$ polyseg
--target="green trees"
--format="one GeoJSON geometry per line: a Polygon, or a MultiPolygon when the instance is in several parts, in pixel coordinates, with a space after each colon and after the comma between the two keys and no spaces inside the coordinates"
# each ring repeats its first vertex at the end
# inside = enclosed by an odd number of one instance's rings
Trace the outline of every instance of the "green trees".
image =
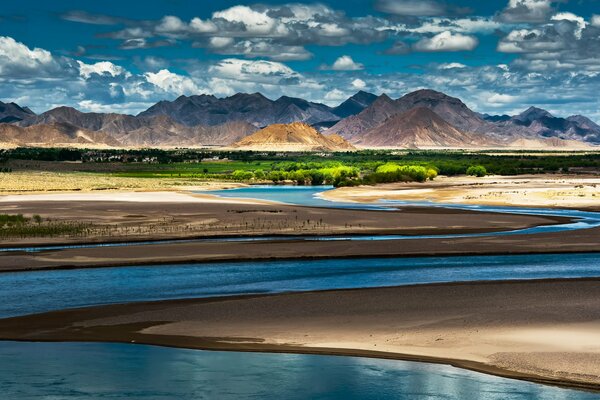
{"type": "Polygon", "coordinates": [[[419,182],[423,182],[434,179],[437,175],[437,170],[431,167],[416,165],[401,165],[389,162],[388,163],[378,166],[373,173],[367,175],[363,178],[363,182],[368,184],[415,181],[419,182]]]}
{"type": "Polygon", "coordinates": [[[480,165],[473,165],[469,167],[468,168],[466,172],[467,175],[479,177],[483,177],[487,175],[487,171],[485,167],[480,165]]]}
{"type": "Polygon", "coordinates": [[[239,181],[245,181],[250,180],[254,178],[254,173],[250,171],[237,170],[232,173],[232,179],[239,181]]]}

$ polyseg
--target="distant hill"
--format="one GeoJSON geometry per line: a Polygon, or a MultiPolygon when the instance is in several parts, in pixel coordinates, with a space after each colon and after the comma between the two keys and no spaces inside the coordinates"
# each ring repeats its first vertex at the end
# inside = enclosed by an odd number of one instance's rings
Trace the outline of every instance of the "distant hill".
{"type": "Polygon", "coordinates": [[[250,150],[289,151],[341,151],[354,149],[354,147],[339,135],[323,135],[309,125],[301,122],[295,122],[290,124],[273,124],[246,137],[234,144],[233,147],[241,149],[250,150]]]}
{"type": "Polygon", "coordinates": [[[369,106],[375,101],[377,100],[378,96],[364,91],[360,91],[336,107],[332,110],[335,115],[341,118],[345,118],[349,116],[357,114],[369,106]]]}
{"type": "Polygon", "coordinates": [[[88,131],[72,125],[61,123],[53,123],[51,124],[42,124],[29,127],[21,127],[9,124],[0,124],[0,143],[5,145],[20,146],[34,145],[42,147],[49,146],[86,146],[93,147],[97,146],[106,147],[118,147],[122,144],[106,133],[88,131]]]}
{"type": "Polygon", "coordinates": [[[36,115],[30,109],[26,107],[22,107],[15,103],[4,103],[0,101],[0,123],[11,123],[20,121],[24,119],[36,115]]]}
{"type": "Polygon", "coordinates": [[[360,111],[369,105],[371,97],[376,97],[365,92],[359,92],[336,108],[332,108],[323,104],[311,102],[302,99],[283,96],[276,100],[271,100],[259,93],[248,94],[240,93],[221,99],[209,95],[189,96],[181,96],[172,102],[162,101],[139,114],[140,117],[146,117],[164,115],[171,117],[174,121],[189,126],[203,125],[210,126],[232,121],[243,121],[261,127],[277,123],[305,122],[309,124],[334,123],[344,117],[360,111]]]}
{"type": "Polygon", "coordinates": [[[459,99],[448,96],[443,93],[431,90],[420,90],[408,94],[394,101],[384,94],[360,113],[342,120],[331,128],[330,131],[338,133],[350,140],[360,134],[379,125],[392,116],[403,113],[412,109],[422,107],[427,108],[433,111],[447,122],[459,129],[468,132],[478,132],[489,123],[483,119],[476,113],[471,110],[459,99]]]}
{"type": "MultiPolygon", "coordinates": [[[[346,141],[364,147],[469,148],[585,148],[591,145],[600,145],[600,126],[585,116],[578,115],[565,118],[556,117],[544,109],[533,107],[516,116],[502,115],[498,116],[476,113],[459,99],[434,90],[424,89],[409,93],[395,100],[384,94],[378,96],[362,91],[355,94],[336,107],[285,96],[273,101],[258,93],[241,93],[221,99],[211,95],[181,96],[175,100],[159,102],[137,116],[113,113],[85,113],[71,107],[59,107],[37,115],[27,108],[13,103],[0,103],[0,122],[28,129],[19,131],[3,126],[4,139],[0,138],[0,145],[9,139],[25,145],[30,138],[35,144],[44,143],[43,133],[48,135],[47,143],[53,143],[58,139],[80,143],[83,135],[98,145],[132,147],[168,147],[231,146],[265,126],[290,124],[300,122],[328,135],[337,134],[345,140],[336,139],[338,146],[347,146],[346,141]],[[16,132],[21,132],[23,136],[17,139],[16,132]]],[[[304,147],[319,147],[308,140],[304,147]]],[[[302,140],[291,146],[300,147],[302,140]]],[[[323,149],[329,144],[321,143],[323,149]]]]}
{"type": "Polygon", "coordinates": [[[507,133],[527,138],[555,138],[574,141],[581,141],[596,144],[600,144],[600,126],[584,116],[577,115],[566,118],[555,117],[548,111],[535,107],[530,107],[519,115],[508,117],[486,116],[487,121],[494,121],[496,125],[495,129],[500,132],[507,133]]]}
{"type": "Polygon", "coordinates": [[[352,143],[365,147],[393,146],[422,148],[427,147],[477,148],[496,147],[517,147],[524,144],[528,148],[541,148],[590,147],[586,144],[600,144],[600,131],[595,123],[584,117],[576,116],[565,119],[554,117],[547,111],[533,107],[518,116],[499,116],[481,115],[469,109],[461,100],[433,90],[419,90],[394,100],[384,94],[358,114],[343,119],[324,132],[329,133],[338,133],[352,143]],[[423,109],[431,110],[435,115],[427,115],[423,109]],[[415,113],[408,113],[412,110],[420,110],[415,113]],[[460,136],[461,140],[450,140],[460,136]]]}
{"type": "Polygon", "coordinates": [[[363,133],[357,141],[358,146],[364,144],[369,146],[380,147],[425,148],[450,148],[471,147],[490,146],[497,144],[490,140],[484,143],[481,137],[475,134],[463,132],[454,127],[429,108],[423,107],[417,107],[390,117],[381,124],[363,133]]]}
{"type": "Polygon", "coordinates": [[[105,133],[123,146],[134,147],[157,146],[191,146],[210,145],[221,146],[230,144],[254,132],[257,128],[245,122],[236,121],[214,126],[201,126],[189,127],[173,121],[170,117],[162,115],[151,117],[137,117],[123,114],[105,113],[83,113],[71,107],[58,107],[42,114],[25,119],[16,123],[20,126],[32,128],[39,125],[75,126],[87,131],[105,133]]]}

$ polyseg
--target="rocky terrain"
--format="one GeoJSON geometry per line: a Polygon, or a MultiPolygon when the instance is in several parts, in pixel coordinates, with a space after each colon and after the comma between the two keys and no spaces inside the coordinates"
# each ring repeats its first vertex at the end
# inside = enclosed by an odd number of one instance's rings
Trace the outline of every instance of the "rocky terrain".
{"type": "MultiPolygon", "coordinates": [[[[2,146],[42,145],[53,146],[60,145],[128,147],[174,147],[229,146],[240,143],[251,144],[242,140],[262,128],[276,125],[270,132],[280,131],[284,125],[299,122],[329,136],[329,140],[344,148],[349,148],[348,142],[360,147],[441,148],[476,148],[583,149],[600,144],[600,126],[584,116],[557,117],[544,110],[533,107],[516,116],[479,114],[467,107],[461,100],[433,90],[424,89],[409,93],[395,100],[384,94],[378,96],[360,91],[336,107],[284,96],[272,101],[259,93],[249,94],[241,93],[225,98],[218,98],[211,95],[181,96],[173,101],[162,101],[136,116],[116,113],[85,113],[71,107],[59,107],[37,115],[27,108],[13,103],[0,103],[0,142],[2,146]]],[[[295,128],[295,133],[287,140],[270,137],[254,142],[251,147],[267,147],[275,144],[297,149],[304,148],[327,149],[331,144],[326,143],[311,130],[295,128]]]]}

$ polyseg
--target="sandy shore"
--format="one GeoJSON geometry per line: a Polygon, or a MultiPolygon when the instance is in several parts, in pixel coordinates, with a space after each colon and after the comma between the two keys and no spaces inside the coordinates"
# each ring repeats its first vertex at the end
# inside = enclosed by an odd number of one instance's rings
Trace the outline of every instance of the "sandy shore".
{"type": "MultiPolygon", "coordinates": [[[[60,202],[21,202],[15,205],[19,211],[27,214],[42,210],[58,214],[65,210],[71,218],[88,218],[93,215],[96,222],[105,219],[120,226],[121,235],[87,238],[72,238],[69,242],[63,238],[3,240],[2,246],[52,245],[60,243],[134,241],[145,239],[135,231],[146,226],[148,239],[185,238],[202,238],[232,235],[253,236],[285,234],[323,236],[361,234],[377,235],[386,234],[419,235],[486,232],[565,222],[563,218],[488,213],[434,208],[408,208],[399,212],[381,211],[366,211],[266,205],[205,203],[182,203],[173,208],[173,203],[97,202],[71,202],[68,208],[60,202]],[[165,218],[175,208],[178,214],[169,218],[164,224],[153,223],[156,219],[165,218]]],[[[444,255],[509,254],[598,251],[600,228],[570,232],[568,236],[563,233],[528,235],[389,240],[333,241],[275,239],[242,242],[222,241],[184,241],[147,245],[134,243],[120,247],[67,248],[30,253],[24,252],[0,252],[0,272],[43,269],[79,268],[174,263],[276,259],[381,257],[444,255]]]]}
{"type": "Polygon", "coordinates": [[[207,349],[360,355],[446,363],[493,374],[546,383],[600,390],[600,279],[582,280],[528,281],[440,284],[402,287],[316,292],[276,295],[139,303],[62,311],[10,319],[0,320],[0,338],[8,340],[63,341],[119,341],[207,349]]]}
{"type": "MultiPolygon", "coordinates": [[[[189,192],[177,192],[163,191],[155,192],[151,191],[145,192],[82,192],[46,193],[5,195],[0,197],[0,208],[3,202],[13,204],[23,202],[118,202],[151,203],[173,203],[173,205],[177,205],[181,203],[210,203],[233,204],[269,204],[269,202],[250,199],[223,198],[206,194],[197,194],[189,192]]],[[[211,190],[215,188],[211,186],[208,188],[198,188],[198,190],[211,190]]]]}
{"type": "Polygon", "coordinates": [[[498,176],[488,176],[483,178],[467,177],[438,177],[433,181],[422,183],[400,183],[369,186],[340,188],[323,194],[323,198],[335,201],[366,202],[374,202],[380,200],[425,201],[444,203],[539,207],[584,208],[600,208],[600,178],[586,176],[533,175],[512,177],[498,176]]]}

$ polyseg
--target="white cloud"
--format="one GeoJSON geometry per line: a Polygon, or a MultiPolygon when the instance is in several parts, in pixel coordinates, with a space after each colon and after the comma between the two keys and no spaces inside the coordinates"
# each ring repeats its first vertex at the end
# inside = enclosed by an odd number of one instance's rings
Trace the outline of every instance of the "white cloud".
{"type": "MultiPolygon", "coordinates": [[[[248,57],[265,57],[276,61],[291,60],[305,60],[313,55],[306,49],[306,45],[341,46],[349,43],[358,44],[365,44],[384,41],[391,33],[380,29],[389,24],[389,20],[368,15],[356,17],[348,17],[343,10],[336,10],[322,4],[300,4],[296,3],[273,5],[259,3],[251,5],[238,5],[214,12],[210,18],[204,19],[196,17],[187,22],[175,16],[166,16],[156,21],[128,21],[125,28],[117,31],[101,34],[102,37],[121,40],[121,48],[130,49],[153,47],[190,41],[194,47],[202,47],[219,54],[242,55],[248,57]],[[262,41],[275,48],[269,55],[265,52],[249,55],[243,42],[253,42],[253,47],[257,47],[254,43],[262,41]],[[225,46],[211,46],[210,40],[212,36],[232,39],[232,43],[225,46]]],[[[92,16],[87,15],[85,20],[93,20],[92,16]]]]}
{"type": "Polygon", "coordinates": [[[206,21],[196,17],[192,19],[190,23],[190,27],[194,32],[203,33],[213,33],[218,31],[217,27],[212,21],[208,20],[206,21]]]}
{"type": "Polygon", "coordinates": [[[443,70],[454,69],[463,69],[467,67],[465,64],[454,62],[450,63],[444,63],[439,65],[438,68],[443,70]]]}
{"type": "Polygon", "coordinates": [[[225,10],[213,13],[213,19],[219,18],[234,23],[243,24],[246,31],[250,34],[269,34],[276,28],[276,21],[265,13],[256,11],[253,9],[247,6],[238,5],[225,10]]]}
{"type": "Polygon", "coordinates": [[[581,40],[583,30],[584,30],[588,23],[581,17],[569,12],[562,12],[555,15],[550,19],[553,21],[568,21],[576,23],[577,27],[574,33],[577,38],[581,40]]]}
{"type": "Polygon", "coordinates": [[[424,33],[439,33],[447,31],[462,33],[492,33],[496,30],[502,28],[504,24],[491,18],[481,17],[470,17],[468,18],[432,18],[424,20],[421,25],[416,27],[403,24],[396,25],[385,28],[399,32],[424,33]]]}
{"type": "Polygon", "coordinates": [[[228,37],[224,37],[214,36],[216,37],[211,37],[209,40],[210,46],[213,48],[222,48],[230,45],[234,42],[233,38],[228,37]]]}
{"type": "Polygon", "coordinates": [[[321,69],[338,71],[352,71],[361,70],[365,67],[363,64],[355,62],[350,56],[345,55],[340,57],[330,66],[322,66],[321,69]]]}
{"type": "Polygon", "coordinates": [[[348,29],[342,27],[337,24],[333,23],[322,23],[317,25],[318,30],[321,35],[328,37],[339,37],[344,36],[349,34],[348,29]]]}
{"type": "Polygon", "coordinates": [[[375,5],[378,10],[386,13],[407,16],[434,16],[441,15],[446,11],[444,6],[439,2],[431,0],[378,0],[375,5]]]}
{"type": "Polygon", "coordinates": [[[332,89],[332,90],[326,93],[323,99],[330,103],[342,101],[347,99],[347,97],[345,93],[338,89],[332,89]]]}
{"type": "Polygon", "coordinates": [[[414,48],[415,50],[427,52],[450,51],[469,51],[474,49],[478,44],[478,40],[476,37],[465,35],[458,33],[453,33],[449,31],[445,31],[430,38],[424,38],[415,43],[414,48]]]}
{"type": "Polygon", "coordinates": [[[598,15],[594,14],[591,19],[591,25],[596,27],[600,27],[600,15],[598,15]]]}
{"type": "Polygon", "coordinates": [[[488,96],[487,96],[486,100],[488,103],[497,104],[503,104],[501,105],[514,103],[518,98],[518,97],[511,95],[496,93],[494,93],[488,96]]]}
{"type": "Polygon", "coordinates": [[[87,64],[78,60],[79,70],[80,74],[83,78],[88,79],[94,74],[101,76],[108,76],[115,77],[121,75],[128,77],[132,75],[124,68],[107,61],[98,62],[94,64],[87,64]]]}
{"type": "Polygon", "coordinates": [[[552,11],[552,0],[509,0],[509,4],[501,14],[501,18],[509,22],[543,22],[548,18],[552,11]]]}
{"type": "Polygon", "coordinates": [[[223,78],[245,80],[266,82],[266,81],[275,83],[282,79],[291,79],[301,77],[298,73],[282,63],[262,60],[245,60],[230,58],[219,61],[209,68],[209,72],[223,78]]]}
{"type": "Polygon", "coordinates": [[[358,79],[354,79],[351,83],[353,87],[354,88],[360,90],[364,89],[367,86],[365,81],[361,79],[357,78],[358,79]]]}
{"type": "Polygon", "coordinates": [[[179,18],[175,16],[164,16],[157,27],[155,28],[157,32],[163,32],[171,33],[180,31],[182,32],[187,29],[187,24],[185,23],[179,18]]]}
{"type": "Polygon", "coordinates": [[[71,69],[67,62],[62,63],[47,50],[39,48],[30,48],[24,44],[15,40],[12,37],[0,36],[0,78],[24,78],[57,77],[71,69]]]}
{"type": "Polygon", "coordinates": [[[184,94],[199,94],[201,91],[191,78],[173,73],[166,69],[162,69],[156,73],[147,72],[144,76],[148,82],[165,91],[179,95],[184,94]]]}

